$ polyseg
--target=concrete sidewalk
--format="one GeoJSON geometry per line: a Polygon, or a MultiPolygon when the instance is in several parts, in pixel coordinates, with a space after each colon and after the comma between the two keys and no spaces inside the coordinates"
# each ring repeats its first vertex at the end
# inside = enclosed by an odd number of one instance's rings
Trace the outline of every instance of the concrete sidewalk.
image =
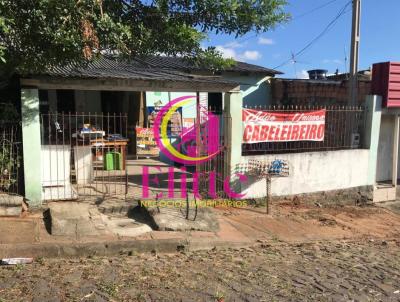
{"type": "Polygon", "coordinates": [[[72,257],[79,256],[131,254],[137,252],[175,252],[179,250],[188,250],[211,249],[215,247],[242,247],[254,245],[257,241],[266,242],[270,241],[303,242],[340,239],[355,240],[362,238],[391,238],[398,237],[400,233],[400,215],[385,209],[372,206],[368,207],[335,207],[323,208],[303,205],[282,204],[274,206],[273,215],[266,215],[263,208],[252,207],[242,208],[214,208],[220,227],[216,232],[192,231],[181,232],[165,231],[152,231],[134,238],[129,238],[115,235],[89,236],[79,238],[64,236],[52,236],[46,230],[42,218],[39,214],[24,218],[8,218],[0,219],[0,258],[11,257],[72,257]]]}
{"type": "Polygon", "coordinates": [[[110,235],[96,236],[86,236],[78,239],[65,236],[52,236],[46,233],[38,218],[12,218],[0,220],[0,231],[2,235],[0,241],[0,258],[17,257],[72,257],[79,256],[131,254],[137,252],[159,252],[168,253],[185,250],[211,249],[215,247],[245,247],[253,244],[254,240],[240,233],[231,225],[223,223],[221,229],[217,232],[187,231],[189,232],[154,231],[138,236],[134,238],[110,235]],[[10,226],[13,226],[11,233],[10,226]]]}

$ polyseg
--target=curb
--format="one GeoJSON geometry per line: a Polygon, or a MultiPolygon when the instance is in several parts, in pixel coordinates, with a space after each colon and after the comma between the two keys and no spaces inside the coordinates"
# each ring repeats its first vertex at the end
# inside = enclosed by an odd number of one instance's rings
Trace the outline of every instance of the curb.
{"type": "Polygon", "coordinates": [[[253,245],[253,241],[234,242],[230,241],[203,239],[155,239],[151,240],[138,240],[116,241],[76,243],[59,243],[7,244],[0,244],[0,258],[29,257],[35,258],[40,257],[50,258],[63,257],[111,256],[122,255],[131,255],[135,253],[146,253],[150,252],[167,253],[172,253],[180,251],[187,251],[206,250],[216,248],[232,248],[247,247],[253,245]]]}

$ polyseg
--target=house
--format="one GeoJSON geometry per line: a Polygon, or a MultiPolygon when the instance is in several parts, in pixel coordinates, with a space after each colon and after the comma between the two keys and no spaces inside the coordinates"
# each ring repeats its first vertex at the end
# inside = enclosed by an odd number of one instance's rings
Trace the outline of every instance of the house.
{"type": "MultiPolygon", "coordinates": [[[[163,58],[149,60],[119,61],[107,58],[82,66],[68,66],[55,68],[44,73],[20,77],[13,88],[15,104],[19,105],[22,118],[22,142],[23,172],[25,183],[25,195],[31,207],[40,206],[45,200],[66,200],[112,194],[128,194],[128,181],[131,188],[141,184],[128,173],[134,164],[129,163],[130,155],[137,155],[136,128],[151,129],[150,116],[156,108],[167,104],[176,97],[189,96],[196,100],[195,110],[179,112],[181,119],[197,118],[201,109],[211,110],[221,117],[219,133],[223,152],[204,168],[232,178],[237,185],[236,173],[253,161],[270,162],[278,158],[287,161],[291,171],[288,177],[275,180],[271,193],[280,196],[330,191],[334,192],[346,190],[359,194],[371,195],[376,181],[376,166],[381,112],[379,98],[372,96],[366,97],[366,108],[331,108],[318,114],[324,118],[325,139],[317,141],[287,141],[257,142],[249,146],[243,140],[243,126],[242,113],[246,98],[249,105],[267,101],[268,97],[264,94],[259,98],[253,88],[263,89],[270,81],[290,81],[273,79],[277,72],[265,68],[239,62],[233,67],[218,73],[184,65],[181,58],[163,58]],[[341,179],[337,178],[337,162],[343,163],[341,179]],[[253,83],[243,82],[246,77],[253,83]]],[[[260,198],[267,194],[264,179],[250,177],[248,182],[239,184],[239,190],[249,198],[260,198]]],[[[296,82],[306,85],[318,84],[325,93],[331,85],[337,85],[336,81],[320,80],[296,82]]],[[[291,107],[274,109],[278,115],[284,110],[292,112],[296,109],[301,113],[312,110],[307,103],[304,108],[295,109],[291,107]]],[[[320,110],[322,105],[317,105],[313,110],[320,110]]],[[[311,97],[304,95],[305,100],[311,97]]]]}
{"type": "MultiPolygon", "coordinates": [[[[224,126],[224,143],[230,146],[229,155],[223,160],[231,167],[238,163],[241,155],[240,137],[231,134],[240,132],[241,110],[244,98],[248,103],[267,102],[269,93],[269,79],[280,72],[263,67],[240,62],[222,72],[215,72],[204,68],[194,67],[181,58],[155,57],[136,59],[128,61],[106,57],[84,65],[71,65],[53,68],[45,72],[17,77],[4,90],[10,92],[10,99],[21,113],[22,125],[22,152],[25,195],[31,207],[40,206],[43,200],[75,199],[81,196],[90,196],[103,190],[108,191],[115,182],[126,184],[126,160],[130,155],[136,155],[136,127],[150,127],[149,120],[150,107],[164,105],[176,97],[188,94],[207,101],[201,106],[210,107],[219,114],[223,113],[230,123],[224,126]],[[117,170],[121,173],[110,173],[117,170]],[[94,181],[101,179],[102,183],[94,181]]],[[[199,107],[182,113],[183,119],[196,117],[199,107]]]]}

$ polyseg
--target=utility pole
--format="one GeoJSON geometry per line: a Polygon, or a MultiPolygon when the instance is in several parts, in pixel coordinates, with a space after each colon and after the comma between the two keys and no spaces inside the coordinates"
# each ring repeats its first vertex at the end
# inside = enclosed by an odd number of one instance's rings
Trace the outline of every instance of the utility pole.
{"type": "Polygon", "coordinates": [[[358,106],[358,67],[359,55],[360,33],[360,18],[361,4],[361,0],[352,0],[353,4],[352,9],[352,23],[351,46],[350,70],[349,87],[349,106],[358,106]]]}

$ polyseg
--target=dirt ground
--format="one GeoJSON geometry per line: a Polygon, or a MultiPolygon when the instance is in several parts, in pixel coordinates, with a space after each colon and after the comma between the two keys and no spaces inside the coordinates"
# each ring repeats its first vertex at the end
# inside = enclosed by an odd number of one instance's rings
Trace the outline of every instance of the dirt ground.
{"type": "MultiPolygon", "coordinates": [[[[289,202],[272,206],[272,214],[266,215],[264,207],[228,208],[215,208],[214,211],[219,223],[219,230],[212,232],[193,231],[189,232],[165,232],[155,231],[136,238],[141,239],[167,238],[169,236],[176,238],[202,237],[227,241],[249,241],[278,239],[287,242],[305,242],[317,240],[347,239],[378,238],[399,238],[400,232],[400,211],[393,212],[392,208],[400,208],[400,203],[388,205],[384,208],[370,205],[362,207],[356,206],[323,206],[296,204],[289,202]]],[[[97,239],[90,237],[70,238],[66,236],[62,237],[52,236],[47,231],[42,215],[37,214],[21,218],[0,218],[0,245],[5,244],[70,241],[77,242],[89,242],[97,239]]],[[[99,239],[100,240],[123,240],[127,238],[120,237],[105,237],[99,239]]],[[[177,216],[170,219],[178,219],[177,216]]],[[[183,215],[180,219],[184,219],[183,215]]]]}
{"type": "Polygon", "coordinates": [[[255,244],[250,248],[231,248],[206,251],[183,251],[172,254],[159,254],[155,253],[122,255],[115,257],[88,257],[64,259],[37,258],[31,265],[0,266],[0,301],[192,301],[400,301],[400,215],[387,209],[373,206],[362,207],[340,206],[325,207],[288,203],[273,206],[273,215],[265,215],[264,208],[250,207],[242,209],[222,208],[215,210],[220,221],[220,230],[216,232],[193,232],[192,236],[241,240],[250,240],[255,244]]]}
{"type": "Polygon", "coordinates": [[[0,301],[190,301],[400,301],[400,241],[369,240],[354,242],[339,241],[331,242],[316,242],[308,244],[291,244],[279,242],[259,243],[253,248],[217,250],[168,254],[134,254],[130,256],[71,259],[39,259],[33,264],[24,266],[0,267],[0,301]]]}
{"type": "Polygon", "coordinates": [[[288,203],[273,205],[271,215],[266,215],[264,207],[249,207],[241,209],[228,208],[222,209],[216,209],[220,216],[221,232],[224,232],[225,225],[229,224],[234,229],[234,236],[242,235],[247,238],[258,239],[278,239],[287,242],[305,242],[317,240],[326,240],[339,239],[352,240],[366,238],[399,238],[400,232],[400,213],[396,213],[384,208],[379,207],[372,205],[362,207],[356,206],[322,206],[288,203]]]}

